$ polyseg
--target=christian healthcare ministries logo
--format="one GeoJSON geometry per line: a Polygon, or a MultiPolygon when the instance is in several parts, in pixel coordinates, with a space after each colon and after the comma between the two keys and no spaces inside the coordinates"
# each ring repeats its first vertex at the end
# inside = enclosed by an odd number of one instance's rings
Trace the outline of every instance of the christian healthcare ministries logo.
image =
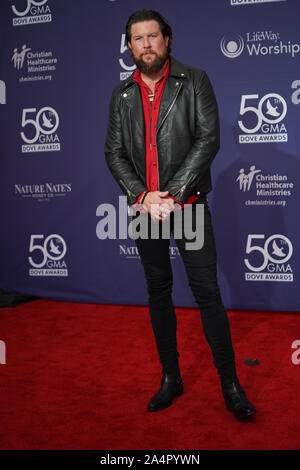
{"type": "Polygon", "coordinates": [[[243,50],[249,57],[264,56],[280,56],[284,55],[295,58],[300,51],[300,43],[292,40],[282,40],[279,32],[275,32],[271,30],[266,30],[264,31],[255,31],[247,32],[243,37],[238,34],[231,34],[230,37],[223,36],[220,42],[220,48],[222,53],[228,58],[235,58],[242,54],[243,50]]]}
{"type": "Polygon", "coordinates": [[[276,173],[274,174],[265,173],[254,165],[251,165],[247,172],[244,167],[240,169],[239,174],[236,179],[240,190],[247,198],[244,202],[246,206],[258,206],[273,205],[286,207],[287,199],[291,197],[294,189],[294,183],[289,181],[288,176],[276,173]],[[252,197],[252,199],[249,199],[249,193],[252,197]],[[255,199],[253,199],[253,193],[255,195],[255,199]]]}
{"type": "Polygon", "coordinates": [[[56,65],[58,61],[56,57],[54,57],[52,51],[39,51],[33,52],[32,49],[25,44],[24,43],[20,51],[20,53],[16,47],[13,51],[13,54],[11,59],[13,63],[14,67],[17,71],[25,72],[28,76],[21,76],[19,79],[20,82],[29,82],[41,80],[52,80],[52,75],[56,70],[56,65]]]}
{"type": "Polygon", "coordinates": [[[4,81],[0,80],[0,104],[6,104],[6,86],[4,81]]]}
{"type": "Polygon", "coordinates": [[[276,234],[269,236],[264,242],[262,247],[262,242],[265,238],[265,234],[249,234],[248,236],[246,248],[246,253],[250,256],[244,259],[244,262],[249,271],[245,273],[245,281],[265,281],[288,282],[293,282],[293,272],[291,266],[288,262],[292,256],[293,252],[293,247],[291,242],[285,235],[276,234]]]}
{"type": "Polygon", "coordinates": [[[244,133],[239,136],[239,144],[261,143],[284,142],[288,142],[288,136],[286,127],[283,121],[287,112],[287,104],[284,98],[278,94],[274,93],[268,93],[259,99],[259,94],[243,95],[241,97],[240,112],[241,120],[238,120],[239,129],[244,133]]]}
{"type": "MultiPolygon", "coordinates": [[[[27,4],[24,10],[21,11],[17,9],[15,5],[12,5],[12,10],[15,16],[13,19],[13,26],[26,25],[30,25],[40,23],[51,22],[52,18],[51,11],[49,5],[47,4],[48,0],[27,0],[27,4]]],[[[25,2],[25,0],[22,1],[25,2]]]]}
{"type": "Polygon", "coordinates": [[[20,134],[25,143],[22,147],[22,153],[28,153],[50,151],[59,151],[61,148],[59,138],[56,132],[59,125],[59,117],[57,112],[51,107],[42,107],[37,113],[37,108],[29,108],[23,109],[22,118],[22,127],[26,129],[26,134],[22,131],[20,134]],[[33,114],[34,115],[34,119],[26,117],[33,114]]]}
{"type": "Polygon", "coordinates": [[[29,276],[68,276],[68,271],[66,263],[63,259],[65,257],[67,250],[66,242],[60,235],[52,234],[45,239],[45,235],[31,235],[29,251],[31,253],[35,252],[34,255],[27,257],[33,269],[29,269],[29,276]],[[40,244],[39,240],[43,241],[40,244]]]}

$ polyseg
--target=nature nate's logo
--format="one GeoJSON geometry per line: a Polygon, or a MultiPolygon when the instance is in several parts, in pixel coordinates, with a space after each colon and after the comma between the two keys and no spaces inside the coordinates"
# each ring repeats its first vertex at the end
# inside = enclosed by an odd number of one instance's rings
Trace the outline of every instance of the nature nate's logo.
{"type": "Polygon", "coordinates": [[[23,0],[24,6],[22,10],[17,8],[14,3],[11,8],[15,16],[13,19],[13,26],[25,25],[29,25],[48,22],[52,22],[52,17],[50,8],[48,4],[48,0],[27,0],[23,0]]]}
{"type": "Polygon", "coordinates": [[[287,112],[287,104],[284,98],[280,95],[276,93],[268,93],[260,98],[258,94],[241,95],[240,113],[241,119],[238,120],[238,125],[243,134],[239,134],[239,144],[261,143],[284,142],[288,142],[288,136],[286,127],[283,121],[287,112]]]}
{"type": "Polygon", "coordinates": [[[18,197],[25,199],[35,200],[39,202],[45,202],[53,200],[55,198],[61,198],[66,196],[71,193],[72,189],[72,183],[61,183],[45,182],[47,183],[31,184],[21,184],[19,183],[14,185],[14,194],[18,197]]]}

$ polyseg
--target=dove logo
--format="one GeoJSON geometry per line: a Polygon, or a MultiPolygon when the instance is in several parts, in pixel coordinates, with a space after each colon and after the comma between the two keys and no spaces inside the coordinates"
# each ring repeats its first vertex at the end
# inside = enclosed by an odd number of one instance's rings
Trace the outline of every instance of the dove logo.
{"type": "Polygon", "coordinates": [[[0,80],[0,104],[6,104],[6,86],[4,81],[0,80]]]}
{"type": "Polygon", "coordinates": [[[48,4],[47,5],[48,0],[27,0],[27,4],[24,10],[20,11],[17,9],[15,5],[12,5],[12,10],[15,16],[13,19],[13,26],[25,25],[32,24],[43,23],[52,21],[52,17],[50,8],[48,4]]]}
{"type": "Polygon", "coordinates": [[[22,145],[22,153],[42,152],[49,151],[59,151],[61,148],[58,136],[56,132],[59,125],[59,117],[57,112],[52,107],[43,107],[37,112],[37,108],[29,108],[23,109],[22,118],[22,127],[26,129],[26,133],[22,131],[20,134],[26,145],[22,145]],[[34,114],[35,118],[33,119],[28,116],[34,114]],[[32,125],[34,128],[34,134],[32,131],[32,125]]]}
{"type": "Polygon", "coordinates": [[[221,39],[220,45],[221,51],[227,58],[235,58],[239,56],[243,52],[244,48],[244,42],[241,36],[237,35],[233,40],[232,37],[229,41],[225,36],[221,39]]]}
{"type": "Polygon", "coordinates": [[[250,257],[244,259],[245,266],[252,272],[246,272],[245,277],[246,281],[266,281],[289,282],[293,282],[293,274],[291,266],[287,263],[291,259],[293,252],[293,247],[291,241],[286,236],[278,234],[273,235],[267,238],[261,247],[261,240],[265,240],[265,235],[261,234],[250,234],[248,236],[246,248],[246,254],[252,253],[250,257]],[[258,265],[254,264],[258,260],[262,260],[262,264],[258,265]]]}
{"type": "Polygon", "coordinates": [[[287,113],[287,104],[285,100],[281,95],[274,93],[265,94],[259,101],[259,94],[243,95],[242,94],[240,108],[240,116],[243,118],[238,121],[239,128],[245,133],[243,135],[239,135],[239,143],[261,143],[284,142],[288,142],[288,136],[286,126],[282,122],[287,113]],[[257,105],[253,105],[256,101],[257,105]]]}
{"type": "Polygon", "coordinates": [[[31,235],[29,250],[30,253],[36,252],[28,258],[31,265],[34,269],[29,269],[29,276],[68,276],[68,272],[66,262],[62,259],[65,257],[67,250],[66,242],[60,235],[52,234],[45,239],[44,235],[31,235]]]}

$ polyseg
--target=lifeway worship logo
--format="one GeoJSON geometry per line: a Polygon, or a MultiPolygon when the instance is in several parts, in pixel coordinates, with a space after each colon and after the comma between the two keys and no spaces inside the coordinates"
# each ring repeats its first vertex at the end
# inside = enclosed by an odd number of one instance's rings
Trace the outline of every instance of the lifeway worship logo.
{"type": "Polygon", "coordinates": [[[60,151],[61,147],[57,131],[59,124],[59,117],[57,112],[51,107],[46,106],[42,108],[37,112],[37,108],[29,108],[23,109],[22,116],[22,128],[26,128],[26,133],[22,131],[20,134],[24,143],[22,146],[22,153],[27,153],[51,151],[60,151]],[[35,118],[28,117],[33,115],[35,118]],[[33,128],[35,132],[32,132],[33,128]]]}
{"type": "Polygon", "coordinates": [[[263,3],[283,2],[287,1],[285,0],[231,0],[231,6],[242,5],[256,4],[263,3]]]}
{"type": "MultiPolygon", "coordinates": [[[[52,16],[50,8],[48,4],[47,5],[48,0],[27,0],[27,4],[24,10],[18,10],[16,6],[12,4],[12,10],[15,16],[13,19],[13,26],[25,25],[29,25],[41,23],[52,22],[52,16]]],[[[25,2],[25,0],[22,1],[25,2]]]]}
{"type": "Polygon", "coordinates": [[[0,80],[0,104],[6,104],[6,86],[4,81],[0,80]]]}
{"type": "Polygon", "coordinates": [[[284,142],[289,141],[286,127],[283,121],[287,112],[287,104],[284,98],[280,95],[276,93],[268,93],[259,99],[259,94],[241,95],[240,114],[243,117],[238,122],[239,127],[243,134],[239,135],[239,144],[263,143],[284,142]]]}
{"type": "Polygon", "coordinates": [[[257,31],[247,32],[244,37],[238,34],[228,36],[224,36],[221,38],[220,45],[221,52],[228,58],[235,58],[241,55],[245,50],[250,57],[265,56],[278,56],[287,55],[290,57],[295,58],[300,51],[300,42],[285,41],[281,40],[280,33],[269,30],[257,31]]]}
{"type": "Polygon", "coordinates": [[[25,44],[24,43],[20,51],[20,53],[16,47],[13,51],[13,54],[11,59],[16,70],[21,71],[24,69],[24,64],[26,64],[25,68],[28,75],[25,77],[23,76],[19,78],[19,82],[29,82],[41,80],[52,80],[52,73],[56,71],[56,65],[58,61],[56,57],[54,57],[52,51],[39,51],[33,52],[32,49],[25,44]]]}
{"type": "Polygon", "coordinates": [[[32,267],[29,271],[29,276],[61,276],[65,277],[68,276],[68,271],[66,263],[63,259],[65,257],[67,250],[67,246],[65,240],[60,235],[52,234],[46,237],[43,235],[36,235],[31,235],[30,242],[29,251],[33,255],[28,257],[29,262],[32,267]]]}
{"type": "Polygon", "coordinates": [[[287,198],[292,197],[292,192],[294,188],[294,183],[289,180],[287,175],[281,175],[277,173],[273,174],[264,174],[261,169],[257,168],[255,165],[251,165],[248,171],[246,172],[245,168],[241,168],[235,182],[238,183],[240,191],[244,193],[255,192],[256,199],[249,199],[245,200],[245,205],[248,206],[276,205],[286,207],[287,198]]]}
{"type": "Polygon", "coordinates": [[[291,242],[286,236],[279,234],[270,235],[265,241],[265,234],[249,234],[248,237],[246,247],[246,252],[249,256],[243,260],[249,271],[245,273],[245,281],[264,281],[287,282],[293,282],[293,272],[291,266],[288,262],[291,258],[293,253],[293,247],[291,242]]]}

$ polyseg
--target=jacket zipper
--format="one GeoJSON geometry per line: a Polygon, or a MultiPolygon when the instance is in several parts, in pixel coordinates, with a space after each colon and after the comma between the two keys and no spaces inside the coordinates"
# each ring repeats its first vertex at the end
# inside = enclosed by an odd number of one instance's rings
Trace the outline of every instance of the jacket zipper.
{"type": "Polygon", "coordinates": [[[175,193],[174,197],[179,193],[181,193],[182,194],[186,188],[193,177],[194,176],[193,174],[191,175],[190,176],[185,184],[175,193]]]}
{"type": "Polygon", "coordinates": [[[180,86],[179,86],[174,98],[165,115],[161,123],[160,124],[159,128],[158,128],[156,133],[157,133],[164,122],[169,114],[176,100],[180,90],[182,87],[182,83],[180,83],[180,86]]]}
{"type": "Polygon", "coordinates": [[[130,195],[128,196],[134,196],[135,198],[135,196],[126,186],[122,179],[120,181],[119,179],[120,184],[124,187],[125,191],[130,195]]]}

